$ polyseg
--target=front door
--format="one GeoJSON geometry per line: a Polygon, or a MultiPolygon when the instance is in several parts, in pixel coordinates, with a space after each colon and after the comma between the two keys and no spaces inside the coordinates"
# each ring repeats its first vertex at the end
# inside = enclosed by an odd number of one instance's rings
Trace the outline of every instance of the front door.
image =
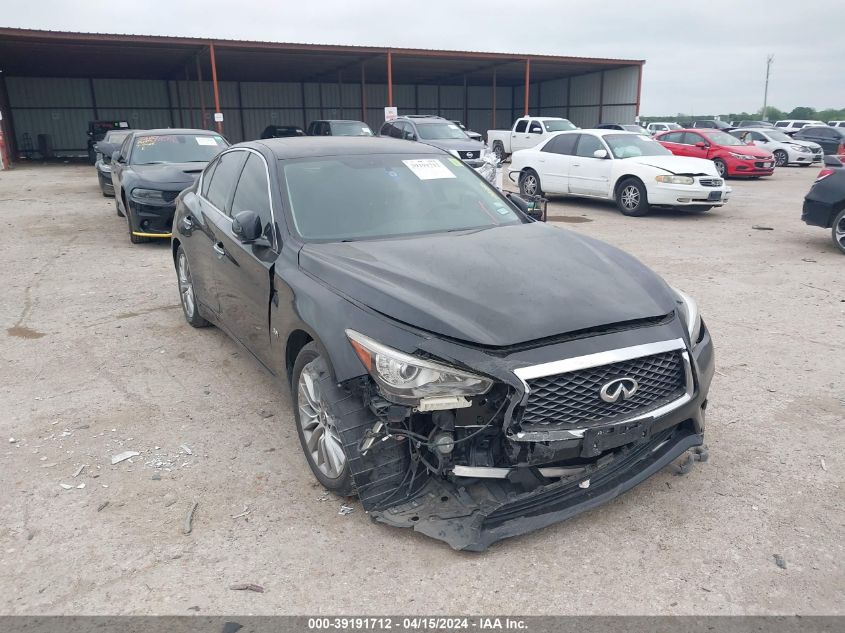
{"type": "Polygon", "coordinates": [[[511,151],[513,152],[533,146],[531,142],[532,135],[528,132],[529,119],[518,119],[511,134],[511,151]]]}
{"type": "Polygon", "coordinates": [[[538,163],[542,188],[545,193],[558,194],[566,194],[570,192],[569,185],[569,173],[572,156],[579,134],[575,133],[564,133],[554,137],[545,144],[539,152],[538,163]]]}
{"type": "Polygon", "coordinates": [[[692,132],[685,132],[682,145],[682,155],[706,159],[708,158],[708,150],[709,144],[702,135],[692,132]],[[698,146],[698,144],[703,142],[704,146],[698,146]]]}
{"type": "Polygon", "coordinates": [[[239,340],[267,367],[274,367],[270,345],[269,312],[271,293],[270,269],[276,258],[275,230],[269,191],[268,165],[258,152],[246,152],[248,156],[236,186],[229,215],[233,218],[241,211],[252,211],[260,216],[263,229],[263,239],[253,244],[243,243],[233,234],[231,218],[220,233],[218,245],[223,254],[218,259],[216,271],[218,298],[221,309],[221,319],[231,334],[239,340]]]}
{"type": "Polygon", "coordinates": [[[593,134],[581,133],[579,137],[570,165],[569,176],[569,187],[571,192],[577,194],[606,197],[609,192],[609,186],[612,163],[609,152],[606,158],[596,158],[593,153],[599,150],[608,151],[601,139],[593,134]]]}

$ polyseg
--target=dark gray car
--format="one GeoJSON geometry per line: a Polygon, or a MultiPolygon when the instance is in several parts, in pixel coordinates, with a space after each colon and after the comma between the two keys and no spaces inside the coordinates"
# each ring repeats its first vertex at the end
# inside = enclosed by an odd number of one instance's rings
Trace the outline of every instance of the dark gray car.
{"type": "Polygon", "coordinates": [[[380,131],[380,136],[420,142],[446,151],[463,161],[473,168],[480,167],[483,163],[483,157],[487,150],[483,142],[471,139],[460,127],[450,120],[437,116],[421,116],[409,115],[385,122],[380,131]]]}

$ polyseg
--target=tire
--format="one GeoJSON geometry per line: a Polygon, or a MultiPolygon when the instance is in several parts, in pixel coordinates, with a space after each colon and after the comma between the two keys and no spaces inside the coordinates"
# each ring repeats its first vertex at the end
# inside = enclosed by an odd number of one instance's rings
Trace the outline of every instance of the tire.
{"type": "Polygon", "coordinates": [[[130,240],[131,244],[138,244],[150,242],[151,238],[142,236],[138,236],[133,233],[132,213],[131,206],[127,201],[126,203],[125,213],[127,221],[130,240]]]}
{"type": "Polygon", "coordinates": [[[628,178],[619,184],[617,188],[616,197],[617,206],[623,215],[631,217],[641,217],[647,215],[650,210],[647,198],[647,192],[643,183],[638,178],[628,178]]]}
{"type": "Polygon", "coordinates": [[[204,328],[212,324],[200,315],[189,265],[186,254],[180,244],[177,250],[175,261],[180,297],[180,301],[185,319],[193,328],[204,328]]]}
{"type": "Polygon", "coordinates": [[[327,489],[339,495],[348,496],[356,493],[349,468],[349,460],[340,437],[337,418],[330,412],[331,394],[323,393],[324,387],[334,385],[334,379],[327,360],[323,356],[324,352],[313,341],[302,348],[295,362],[292,374],[292,396],[297,430],[302,448],[309,466],[316,479],[327,489]]]}
{"type": "Polygon", "coordinates": [[[713,161],[715,165],[720,177],[727,178],[727,166],[723,160],[716,157],[713,161]]]}
{"type": "Polygon", "coordinates": [[[775,150],[773,154],[774,154],[775,164],[776,167],[783,167],[787,166],[788,162],[788,155],[786,151],[782,150],[775,150]]]}
{"type": "Polygon", "coordinates": [[[499,163],[503,163],[506,159],[507,155],[504,150],[502,142],[494,142],[492,150],[497,159],[499,163]]]}
{"type": "Polygon", "coordinates": [[[119,217],[125,217],[124,212],[121,210],[118,197],[116,195],[114,196],[115,200],[115,205],[116,215],[119,217]]]}
{"type": "Polygon", "coordinates": [[[799,166],[803,168],[806,168],[811,166],[811,164],[803,163],[799,165],[799,166]]]}
{"type": "Polygon", "coordinates": [[[845,209],[841,209],[835,217],[832,224],[831,233],[834,244],[841,253],[845,254],[845,209]]]}
{"type": "Polygon", "coordinates": [[[519,179],[519,190],[522,195],[536,195],[543,196],[539,175],[532,169],[526,169],[521,172],[519,179]]]}

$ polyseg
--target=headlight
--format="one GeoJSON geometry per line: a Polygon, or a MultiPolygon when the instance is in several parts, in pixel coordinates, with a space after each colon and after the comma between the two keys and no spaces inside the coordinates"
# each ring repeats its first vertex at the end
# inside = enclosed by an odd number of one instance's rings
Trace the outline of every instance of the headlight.
{"type": "Polygon", "coordinates": [[[388,347],[352,330],[346,330],[346,334],[354,350],[385,396],[398,403],[413,405],[418,404],[421,398],[452,396],[470,396],[483,394],[489,390],[493,383],[489,379],[462,371],[448,366],[418,358],[388,347]]]}
{"type": "Polygon", "coordinates": [[[691,185],[695,182],[693,177],[686,176],[668,175],[658,175],[655,179],[658,183],[674,184],[687,185],[691,185]]]}
{"type": "Polygon", "coordinates": [[[790,145],[790,148],[796,151],[804,153],[808,153],[812,151],[808,148],[803,146],[795,145],[790,145]]]}
{"type": "Polygon", "coordinates": [[[694,299],[687,294],[675,288],[671,288],[677,296],[676,302],[680,313],[689,333],[691,345],[694,347],[698,341],[701,333],[702,321],[697,304],[694,299]]]}
{"type": "Polygon", "coordinates": [[[743,160],[753,160],[757,158],[758,157],[754,156],[730,152],[730,155],[735,158],[743,160]]]}
{"type": "Polygon", "coordinates": [[[164,202],[163,191],[140,188],[134,188],[131,192],[131,197],[143,201],[164,202]]]}

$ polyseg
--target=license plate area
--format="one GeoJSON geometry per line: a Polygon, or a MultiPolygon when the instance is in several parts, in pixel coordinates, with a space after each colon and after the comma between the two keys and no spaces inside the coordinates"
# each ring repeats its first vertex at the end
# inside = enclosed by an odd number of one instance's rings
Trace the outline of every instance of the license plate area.
{"type": "Polygon", "coordinates": [[[605,451],[646,438],[650,435],[651,423],[639,422],[634,422],[608,427],[585,430],[581,453],[581,457],[594,457],[605,451]]]}
{"type": "Polygon", "coordinates": [[[708,198],[709,201],[717,201],[721,200],[721,195],[722,195],[720,191],[714,191],[709,193],[708,198]]]}

